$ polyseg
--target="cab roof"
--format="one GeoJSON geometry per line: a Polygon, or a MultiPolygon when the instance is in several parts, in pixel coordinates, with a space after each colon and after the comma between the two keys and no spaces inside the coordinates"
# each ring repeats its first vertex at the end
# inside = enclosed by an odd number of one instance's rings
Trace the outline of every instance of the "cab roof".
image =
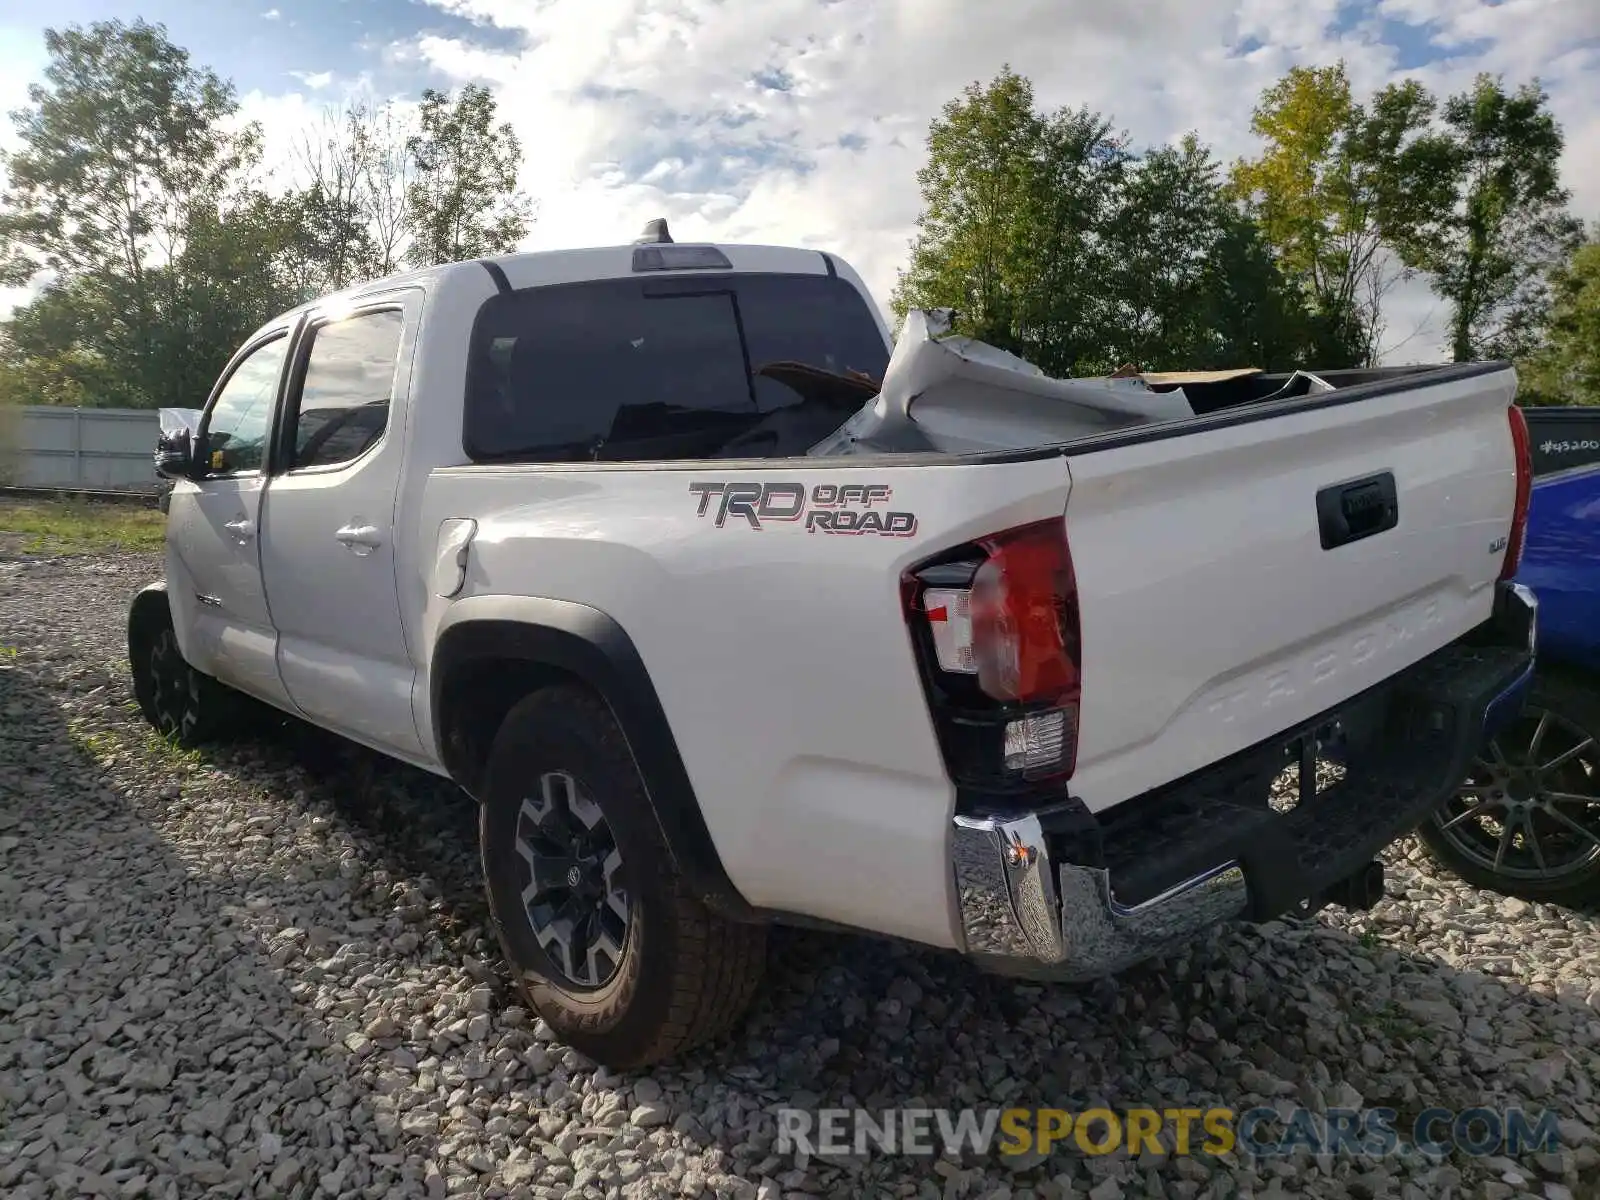
{"type": "Polygon", "coordinates": [[[730,273],[843,274],[858,288],[863,287],[853,271],[830,254],[820,250],[760,244],[718,243],[679,243],[646,237],[627,245],[529,251],[443,264],[388,276],[315,298],[273,317],[257,334],[291,324],[307,311],[358,304],[365,299],[411,286],[432,287],[472,275],[501,290],[630,277],[634,275],[718,275],[730,273]]]}

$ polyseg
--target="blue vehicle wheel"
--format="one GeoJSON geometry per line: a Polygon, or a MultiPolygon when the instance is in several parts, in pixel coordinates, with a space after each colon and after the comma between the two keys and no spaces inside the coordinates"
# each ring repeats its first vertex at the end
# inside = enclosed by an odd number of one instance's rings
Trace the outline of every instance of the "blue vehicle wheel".
{"type": "Polygon", "coordinates": [[[1417,831],[1433,859],[1471,884],[1530,900],[1585,907],[1600,902],[1600,693],[1591,681],[1545,669],[1537,674],[1522,716],[1492,740],[1458,793],[1417,831]]]}

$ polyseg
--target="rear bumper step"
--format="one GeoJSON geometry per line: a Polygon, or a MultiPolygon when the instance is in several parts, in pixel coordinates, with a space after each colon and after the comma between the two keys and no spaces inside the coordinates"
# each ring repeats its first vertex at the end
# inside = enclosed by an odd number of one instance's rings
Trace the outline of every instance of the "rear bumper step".
{"type": "Polygon", "coordinates": [[[1029,811],[976,811],[955,816],[951,852],[966,951],[996,970],[1066,980],[1100,977],[1166,951],[1220,921],[1312,913],[1325,903],[1373,902],[1372,860],[1389,844],[1408,833],[1456,790],[1488,736],[1518,714],[1533,668],[1537,601],[1520,585],[1502,583],[1491,622],[1335,710],[1183,780],[1124,803],[1097,817],[1070,797],[1029,811]],[[1298,763],[1300,780],[1295,796],[1273,795],[1273,782],[1298,763]]]}

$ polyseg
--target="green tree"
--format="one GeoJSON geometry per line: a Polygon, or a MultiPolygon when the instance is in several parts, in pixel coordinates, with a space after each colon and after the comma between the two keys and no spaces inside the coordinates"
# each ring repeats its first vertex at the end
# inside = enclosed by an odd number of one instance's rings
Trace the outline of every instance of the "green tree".
{"type": "Polygon", "coordinates": [[[1600,224],[1595,225],[1587,240],[1573,251],[1567,262],[1557,267],[1551,276],[1549,313],[1543,344],[1519,361],[1519,400],[1531,404],[1600,405],[1600,224]]]}
{"type": "Polygon", "coordinates": [[[1186,364],[1199,368],[1254,366],[1267,370],[1290,370],[1316,361],[1315,323],[1298,291],[1285,276],[1256,224],[1223,198],[1218,237],[1208,260],[1208,280],[1201,302],[1206,315],[1204,324],[1216,349],[1209,357],[1198,353],[1186,364]]]}
{"type": "Polygon", "coordinates": [[[0,161],[0,284],[45,283],[0,329],[0,398],[123,406],[197,405],[240,340],[270,316],[315,296],[397,271],[403,260],[428,263],[510,250],[526,231],[530,206],[513,187],[521,149],[508,126],[494,124],[494,100],[483,88],[467,88],[456,102],[439,92],[426,93],[420,127],[410,128],[395,105],[352,104],[331,113],[304,137],[290,189],[269,193],[259,184],[260,132],[253,124],[237,128],[234,89],[170,42],[160,25],[108,21],[46,33],[49,64],[27,107],[13,115],[20,147],[0,161]]]}
{"type": "Polygon", "coordinates": [[[305,246],[316,250],[306,265],[318,292],[339,291],[368,276],[377,253],[363,202],[366,172],[362,143],[357,142],[350,127],[358,115],[347,108],[324,112],[318,125],[304,131],[296,148],[297,164],[305,176],[303,186],[291,196],[302,225],[305,246]]]}
{"type": "Polygon", "coordinates": [[[126,374],[100,351],[97,333],[113,317],[103,296],[98,296],[83,280],[54,280],[28,303],[16,309],[0,334],[0,403],[119,406],[139,399],[130,392],[126,374]]]}
{"type": "Polygon", "coordinates": [[[1025,306],[1020,314],[1028,343],[1037,347],[1034,360],[1042,369],[1058,375],[1099,373],[1116,368],[1122,357],[1118,341],[1122,297],[1116,292],[1123,213],[1133,156],[1123,135],[1113,134],[1111,120],[1082,106],[1040,116],[1043,138],[1042,171],[1032,173],[1030,202],[1018,236],[1026,251],[1019,264],[1025,306]]]}
{"type": "Polygon", "coordinates": [[[969,85],[929,127],[927,164],[917,174],[923,205],[908,267],[901,274],[892,303],[899,317],[910,307],[952,307],[958,309],[964,332],[1028,358],[1048,372],[1067,375],[1086,359],[1103,364],[1109,353],[1099,336],[1109,314],[1105,298],[1083,283],[1107,271],[1111,261],[1105,237],[1129,155],[1101,116],[1083,110],[1044,115],[1035,110],[1032,82],[1006,67],[991,83],[969,85]]]}
{"type": "Polygon", "coordinates": [[[315,297],[325,289],[322,230],[308,229],[300,196],[277,197],[241,188],[223,205],[193,213],[181,255],[170,269],[172,306],[160,312],[159,329],[164,395],[160,402],[198,407],[229,357],[249,334],[275,315],[315,297]]]}
{"type": "Polygon", "coordinates": [[[411,240],[408,256],[413,265],[423,266],[511,252],[526,234],[532,222],[532,204],[516,187],[522,156],[521,145],[510,123],[495,124],[496,104],[492,94],[481,85],[469,84],[453,102],[448,94],[431,88],[424,91],[419,116],[419,130],[407,142],[414,175],[407,191],[411,240]]]}
{"type": "Polygon", "coordinates": [[[919,175],[923,205],[909,263],[893,298],[898,316],[912,306],[957,308],[962,331],[1021,355],[1053,375],[1102,373],[1131,360],[1149,369],[1251,364],[1279,366],[1295,361],[1307,328],[1300,305],[1251,227],[1225,199],[1212,153],[1192,136],[1137,159],[1102,115],[1084,109],[1039,113],[1029,81],[1008,68],[989,84],[971,84],[930,126],[927,163],[919,175]]]}
{"type": "Polygon", "coordinates": [[[1548,95],[1534,82],[1508,93],[1498,79],[1480,74],[1470,91],[1448,98],[1443,117],[1453,140],[1453,164],[1459,180],[1459,200],[1444,209],[1411,249],[1410,259],[1431,273],[1434,290],[1451,305],[1451,346],[1455,360],[1522,355],[1536,342],[1549,300],[1546,280],[1550,269],[1565,258],[1582,234],[1581,224],[1566,211],[1570,193],[1559,184],[1559,163],[1564,137],[1548,106],[1548,95]]]}
{"type": "Polygon", "coordinates": [[[367,215],[374,253],[371,268],[375,277],[391,275],[402,268],[414,221],[409,207],[410,185],[414,171],[410,145],[413,124],[399,113],[394,103],[375,107],[361,105],[353,109],[347,127],[364,175],[360,201],[367,215]]]}
{"type": "Polygon", "coordinates": [[[305,232],[294,200],[246,192],[233,194],[227,207],[194,208],[179,255],[171,264],[148,267],[140,278],[148,293],[149,334],[143,375],[129,370],[120,319],[128,304],[128,279],[116,274],[85,273],[59,278],[11,315],[0,343],[0,396],[22,403],[63,403],[105,407],[198,406],[236,346],[266,319],[314,295],[306,265],[315,249],[304,248],[305,232]]]}
{"type": "Polygon", "coordinates": [[[30,105],[12,115],[21,147],[3,159],[8,184],[0,198],[0,276],[13,285],[50,271],[57,282],[16,318],[9,342],[43,363],[108,365],[114,386],[102,375],[95,384],[120,403],[152,405],[169,402],[172,358],[198,352],[163,335],[163,315],[178,311],[185,291],[181,262],[190,228],[198,215],[217,209],[237,176],[258,154],[259,132],[254,126],[228,131],[238,108],[232,88],[211,72],[192,65],[186,52],[171,43],[160,25],[108,21],[46,33],[46,82],[29,88],[30,105]]]}
{"type": "Polygon", "coordinates": [[[1178,145],[1154,148],[1131,168],[1111,241],[1116,250],[1109,292],[1117,308],[1105,335],[1119,358],[1147,369],[1197,369],[1251,365],[1288,366],[1301,356],[1309,329],[1302,306],[1268,254],[1255,227],[1230,204],[1222,188],[1221,168],[1209,149],[1190,133],[1178,145]]]}
{"type": "Polygon", "coordinates": [[[1190,134],[1178,147],[1166,146],[1151,150],[1127,176],[1112,237],[1119,252],[1112,266],[1110,298],[1116,307],[1115,324],[1118,335],[1114,355],[1143,366],[1170,365],[1177,359],[1211,358],[1206,292],[1211,282],[1209,258],[1220,235],[1216,165],[1208,150],[1190,134]]]}
{"type": "Polygon", "coordinates": [[[408,194],[413,170],[408,141],[414,132],[392,104],[377,105],[358,100],[324,112],[316,125],[303,133],[296,149],[294,202],[303,235],[300,245],[311,255],[304,265],[306,276],[318,292],[337,291],[356,283],[391,275],[401,269],[412,233],[408,194]]]}
{"type": "Polygon", "coordinates": [[[1436,102],[1415,80],[1384,88],[1366,106],[1355,102],[1343,62],[1330,67],[1293,69],[1263,92],[1253,112],[1252,129],[1266,144],[1261,156],[1234,164],[1231,187],[1273,248],[1284,273],[1303,289],[1310,309],[1318,364],[1329,367],[1374,363],[1381,355],[1383,297],[1409,269],[1404,251],[1416,242],[1418,229],[1451,203],[1454,157],[1449,139],[1431,129],[1436,102]]]}

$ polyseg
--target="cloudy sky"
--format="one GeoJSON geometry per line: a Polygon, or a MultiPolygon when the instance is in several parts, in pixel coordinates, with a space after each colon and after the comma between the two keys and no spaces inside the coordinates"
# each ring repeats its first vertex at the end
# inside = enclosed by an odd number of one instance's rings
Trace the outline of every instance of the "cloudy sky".
{"type": "MultiPolygon", "coordinates": [[[[1292,65],[1346,60],[1361,91],[1410,74],[1441,93],[1460,89],[1482,70],[1545,83],[1567,134],[1565,176],[1582,216],[1600,219],[1600,0],[1145,0],[1121,6],[1098,0],[626,0],[146,0],[136,8],[118,0],[0,0],[0,105],[13,109],[42,68],[42,27],[140,13],[236,84],[248,114],[261,119],[276,154],[321,107],[354,90],[395,97],[475,80],[490,84],[526,145],[523,184],[540,206],[530,248],[628,241],[649,216],[668,216],[676,237],[796,243],[836,249],[857,266],[882,300],[891,289],[919,208],[915,178],[928,121],[964,84],[992,77],[1005,61],[1034,80],[1041,103],[1099,108],[1142,145],[1196,131],[1226,158],[1252,150],[1248,113],[1257,91],[1292,65]]],[[[1443,313],[1423,285],[1407,287],[1388,308],[1391,361],[1432,357],[1443,313]]]]}

